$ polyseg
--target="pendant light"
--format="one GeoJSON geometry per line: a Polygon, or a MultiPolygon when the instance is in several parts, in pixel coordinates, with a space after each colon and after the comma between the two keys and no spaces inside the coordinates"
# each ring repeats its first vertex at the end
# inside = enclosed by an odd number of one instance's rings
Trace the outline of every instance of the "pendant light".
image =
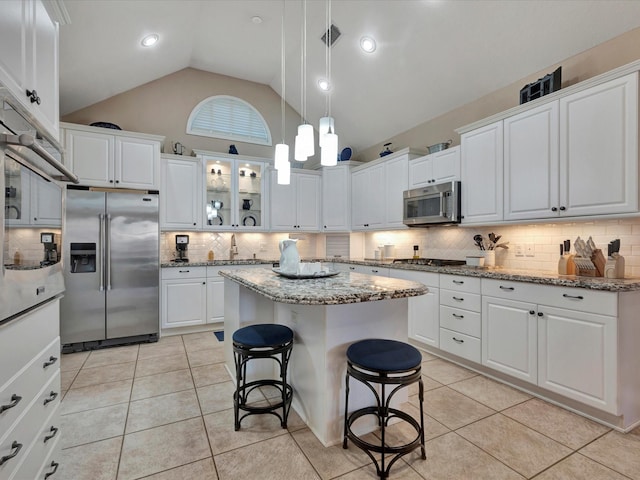
{"type": "Polygon", "coordinates": [[[290,181],[289,147],[285,142],[285,56],[285,0],[283,0],[282,15],[281,50],[281,119],[282,123],[281,127],[282,143],[276,144],[275,153],[274,165],[277,171],[277,183],[281,185],[288,185],[290,181]]]}
{"type": "MultiPolygon", "coordinates": [[[[333,166],[337,165],[338,145],[338,137],[335,133],[335,122],[331,114],[331,88],[326,93],[326,116],[320,119],[319,128],[319,144],[321,148],[321,166],[333,166]]],[[[327,35],[325,61],[326,71],[326,80],[331,86],[331,51],[332,39],[331,16],[331,0],[327,0],[326,5],[326,13],[327,35]]]]}
{"type": "Polygon", "coordinates": [[[298,134],[295,140],[294,158],[298,161],[304,161],[315,154],[314,143],[314,135],[313,126],[306,123],[306,32],[306,23],[307,11],[306,0],[302,0],[302,12],[303,17],[302,26],[301,65],[301,117],[302,123],[298,127],[298,134]]]}

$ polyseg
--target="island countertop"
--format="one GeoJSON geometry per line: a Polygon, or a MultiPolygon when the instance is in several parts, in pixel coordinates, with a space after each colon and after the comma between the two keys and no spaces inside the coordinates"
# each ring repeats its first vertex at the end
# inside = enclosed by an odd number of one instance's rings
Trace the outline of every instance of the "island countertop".
{"type": "Polygon", "coordinates": [[[352,272],[340,272],[337,276],[313,279],[288,279],[277,274],[270,269],[254,268],[249,270],[221,270],[220,275],[270,299],[275,302],[292,304],[313,305],[336,305],[419,296],[428,293],[427,287],[421,283],[400,279],[369,275],[352,272]]]}

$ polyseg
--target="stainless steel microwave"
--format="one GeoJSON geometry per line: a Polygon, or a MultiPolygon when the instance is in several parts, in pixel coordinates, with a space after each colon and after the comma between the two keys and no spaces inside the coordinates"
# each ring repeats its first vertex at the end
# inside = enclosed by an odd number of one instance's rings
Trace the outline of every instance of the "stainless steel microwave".
{"type": "Polygon", "coordinates": [[[453,224],[460,223],[461,217],[461,212],[460,181],[453,181],[410,190],[403,191],[403,220],[404,224],[410,227],[424,227],[439,224],[453,224]]]}

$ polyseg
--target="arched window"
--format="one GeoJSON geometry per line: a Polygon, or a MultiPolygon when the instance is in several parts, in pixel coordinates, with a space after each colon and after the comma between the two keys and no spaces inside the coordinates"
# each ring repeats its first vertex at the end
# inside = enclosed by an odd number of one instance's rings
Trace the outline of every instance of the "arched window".
{"type": "Polygon", "coordinates": [[[210,97],[202,101],[192,110],[187,123],[187,133],[195,135],[240,141],[249,143],[272,146],[272,141],[270,131],[268,126],[261,114],[249,103],[239,98],[225,95],[219,95],[210,97]]]}

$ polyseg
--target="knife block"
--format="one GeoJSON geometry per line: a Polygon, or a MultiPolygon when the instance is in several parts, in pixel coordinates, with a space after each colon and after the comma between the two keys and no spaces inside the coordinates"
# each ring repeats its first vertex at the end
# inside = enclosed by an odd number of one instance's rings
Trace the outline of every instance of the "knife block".
{"type": "Polygon", "coordinates": [[[602,277],[604,276],[606,260],[603,254],[601,249],[595,249],[592,254],[591,259],[594,265],[596,270],[596,275],[594,276],[602,277]]]}
{"type": "Polygon", "coordinates": [[[596,277],[596,269],[594,264],[591,259],[577,256],[574,259],[576,270],[576,275],[581,276],[596,277]]]}

